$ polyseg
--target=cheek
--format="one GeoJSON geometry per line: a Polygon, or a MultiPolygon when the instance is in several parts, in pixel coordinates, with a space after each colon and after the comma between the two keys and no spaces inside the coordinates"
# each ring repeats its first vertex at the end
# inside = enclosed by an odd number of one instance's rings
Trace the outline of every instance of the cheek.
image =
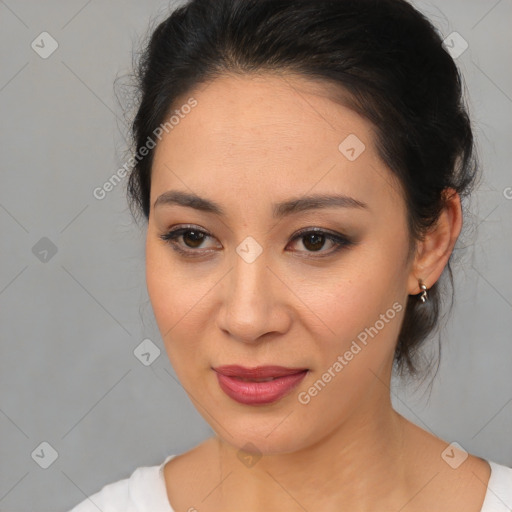
{"type": "Polygon", "coordinates": [[[168,264],[162,254],[161,249],[156,246],[155,242],[151,241],[146,241],[146,283],[148,293],[157,322],[161,330],[166,326],[168,330],[172,324],[169,320],[169,313],[175,311],[173,303],[177,295],[170,292],[173,286],[174,277],[168,264]],[[163,321],[170,325],[164,325],[163,321]]]}
{"type": "Polygon", "coordinates": [[[161,247],[156,241],[147,241],[146,246],[146,281],[148,294],[160,333],[171,363],[177,372],[182,367],[193,367],[193,365],[174,364],[188,359],[193,360],[197,363],[201,357],[200,337],[198,333],[205,329],[203,325],[209,317],[206,311],[208,304],[208,292],[214,284],[214,279],[205,274],[204,279],[197,275],[197,271],[191,270],[176,262],[176,258],[170,253],[171,248],[161,247]]]}
{"type": "Polygon", "coordinates": [[[174,332],[179,328],[179,320],[184,316],[188,301],[187,296],[188,290],[180,273],[171,263],[171,257],[168,253],[171,249],[162,248],[155,241],[147,241],[146,246],[146,281],[148,293],[154,314],[157,323],[163,340],[166,345],[168,338],[173,336],[174,332]]]}
{"type": "Polygon", "coordinates": [[[313,301],[311,308],[321,310],[323,323],[316,333],[312,333],[316,346],[314,351],[316,363],[313,376],[297,391],[300,404],[311,404],[317,411],[329,411],[330,420],[335,422],[357,408],[359,403],[363,403],[366,395],[376,389],[380,390],[388,368],[393,359],[396,341],[403,316],[404,308],[400,301],[400,295],[394,295],[383,279],[376,279],[380,274],[377,270],[361,272],[331,289],[329,294],[311,296],[313,301]],[[326,329],[323,324],[329,325],[330,330],[326,329]]]}
{"type": "Polygon", "coordinates": [[[328,367],[332,365],[338,356],[348,351],[347,357],[366,365],[377,366],[388,359],[393,353],[405,305],[403,301],[403,292],[407,278],[403,261],[402,240],[397,240],[393,243],[376,240],[367,242],[350,256],[345,258],[336,271],[320,279],[310,279],[303,281],[298,296],[307,298],[308,309],[315,313],[311,318],[310,326],[317,331],[311,335],[323,345],[318,352],[324,366],[328,367]]]}

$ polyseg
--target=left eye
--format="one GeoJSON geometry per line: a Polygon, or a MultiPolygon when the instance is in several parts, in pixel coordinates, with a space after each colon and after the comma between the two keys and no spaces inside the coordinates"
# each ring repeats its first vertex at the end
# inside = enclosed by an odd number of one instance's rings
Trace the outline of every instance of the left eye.
{"type": "Polygon", "coordinates": [[[302,244],[307,250],[307,252],[319,252],[331,254],[346,246],[351,245],[351,241],[347,237],[340,234],[331,233],[319,229],[315,230],[303,231],[293,237],[291,242],[302,240],[302,244]],[[332,250],[328,251],[319,251],[325,246],[326,240],[331,243],[332,250]]]}
{"type": "MultiPolygon", "coordinates": [[[[332,254],[345,247],[353,245],[353,242],[347,237],[338,233],[330,232],[320,229],[313,229],[309,228],[294,235],[290,243],[301,240],[306,250],[297,252],[316,253],[321,253],[323,256],[332,254]],[[331,242],[331,251],[321,251],[327,241],[331,242]]],[[[181,227],[158,236],[163,240],[170,245],[176,251],[184,255],[193,257],[200,256],[206,252],[196,250],[209,238],[213,238],[210,234],[202,230],[191,227],[181,227]],[[186,249],[179,242],[180,237],[185,244],[186,249]]]]}

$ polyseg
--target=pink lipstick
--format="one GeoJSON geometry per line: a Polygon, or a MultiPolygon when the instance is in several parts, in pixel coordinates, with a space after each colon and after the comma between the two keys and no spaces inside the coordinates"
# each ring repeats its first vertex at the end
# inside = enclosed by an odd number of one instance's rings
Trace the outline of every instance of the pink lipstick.
{"type": "Polygon", "coordinates": [[[299,368],[290,368],[279,366],[261,366],[253,368],[247,368],[236,365],[224,365],[212,369],[217,373],[218,382],[221,388],[230,398],[240,403],[248,405],[268,404],[276,401],[283,397],[287,394],[300,383],[307,373],[309,369],[299,368]]]}

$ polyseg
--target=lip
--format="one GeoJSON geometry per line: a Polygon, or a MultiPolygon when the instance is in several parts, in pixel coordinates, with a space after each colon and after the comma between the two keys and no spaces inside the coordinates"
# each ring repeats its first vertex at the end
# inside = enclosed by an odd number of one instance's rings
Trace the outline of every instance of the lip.
{"type": "Polygon", "coordinates": [[[309,370],[305,368],[290,368],[279,366],[261,366],[253,368],[248,368],[236,365],[224,365],[212,369],[216,372],[218,381],[221,388],[229,397],[238,402],[247,405],[254,405],[272,403],[282,398],[301,382],[309,370]],[[274,379],[262,382],[261,379],[269,379],[274,379]]]}

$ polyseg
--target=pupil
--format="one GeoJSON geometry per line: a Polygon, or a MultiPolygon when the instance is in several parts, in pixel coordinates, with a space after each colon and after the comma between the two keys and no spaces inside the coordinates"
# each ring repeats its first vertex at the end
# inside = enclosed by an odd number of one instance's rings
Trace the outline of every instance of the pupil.
{"type": "Polygon", "coordinates": [[[309,234],[311,235],[306,235],[305,239],[306,243],[304,243],[305,247],[314,251],[322,248],[325,239],[324,235],[318,234],[309,234]],[[308,247],[309,243],[310,241],[312,246],[308,247]]]}
{"type": "Polygon", "coordinates": [[[184,234],[184,239],[187,245],[191,247],[197,247],[201,245],[204,236],[202,233],[193,231],[189,231],[184,234]],[[190,244],[186,241],[188,240],[190,241],[192,238],[192,244],[190,244]]]}

